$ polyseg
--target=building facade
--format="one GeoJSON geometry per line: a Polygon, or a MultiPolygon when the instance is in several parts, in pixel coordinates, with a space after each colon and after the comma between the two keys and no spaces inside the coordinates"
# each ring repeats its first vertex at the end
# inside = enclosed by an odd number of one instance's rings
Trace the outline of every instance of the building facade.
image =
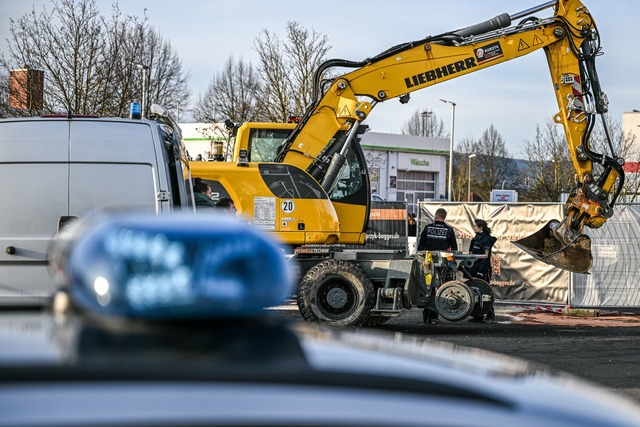
{"type": "MultiPolygon", "coordinates": [[[[638,160],[638,153],[640,153],[640,111],[634,110],[631,112],[623,112],[622,127],[623,135],[626,137],[630,135],[634,140],[632,146],[634,154],[631,158],[627,158],[624,167],[624,169],[627,175],[627,182],[633,182],[634,178],[632,177],[637,177],[640,172],[640,163],[638,160]]],[[[627,195],[626,202],[637,202],[637,194],[627,195]]]]}
{"type": "Polygon", "coordinates": [[[374,132],[367,132],[362,137],[361,143],[367,159],[372,190],[379,195],[389,201],[406,201],[411,211],[415,209],[419,201],[437,200],[446,199],[447,162],[449,157],[449,150],[450,140],[446,138],[425,137],[374,132]]]}
{"type": "Polygon", "coordinates": [[[197,123],[179,123],[181,129],[183,138],[189,155],[193,160],[202,160],[206,161],[213,160],[219,143],[223,143],[223,151],[228,151],[227,143],[227,133],[224,129],[224,124],[197,123]]]}
{"type": "Polygon", "coordinates": [[[640,111],[636,110],[631,111],[633,112],[624,112],[622,118],[622,131],[625,136],[630,134],[635,137],[634,145],[636,149],[640,148],[640,111]]]}

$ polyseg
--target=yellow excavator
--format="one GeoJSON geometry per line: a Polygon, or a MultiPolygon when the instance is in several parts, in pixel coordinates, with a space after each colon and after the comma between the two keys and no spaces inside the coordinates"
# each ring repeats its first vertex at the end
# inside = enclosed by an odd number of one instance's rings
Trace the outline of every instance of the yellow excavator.
{"type": "Polygon", "coordinates": [[[235,142],[233,162],[191,162],[192,175],[214,183],[214,191],[230,196],[241,213],[250,218],[259,227],[275,233],[285,243],[291,245],[336,243],[360,244],[364,242],[370,206],[370,189],[365,159],[358,141],[361,125],[378,103],[398,98],[402,104],[408,102],[410,93],[523,56],[540,49],[545,52],[559,110],[553,119],[564,128],[576,180],[565,207],[565,217],[559,221],[552,221],[536,233],[513,243],[539,260],[575,272],[587,272],[591,266],[590,238],[583,233],[584,227],[599,228],[610,216],[624,184],[623,159],[615,154],[606,120],[602,120],[611,153],[607,154],[596,152],[591,148],[590,137],[597,117],[607,113],[608,101],[601,88],[594,59],[601,54],[600,40],[595,21],[584,4],[578,0],[553,0],[515,14],[502,14],[479,24],[395,46],[377,55],[358,62],[338,59],[325,61],[315,73],[313,101],[296,125],[269,123],[246,123],[240,128],[235,142]],[[334,67],[354,69],[337,77],[326,78],[334,67]],[[553,16],[538,19],[535,14],[547,9],[554,9],[553,16]]]}

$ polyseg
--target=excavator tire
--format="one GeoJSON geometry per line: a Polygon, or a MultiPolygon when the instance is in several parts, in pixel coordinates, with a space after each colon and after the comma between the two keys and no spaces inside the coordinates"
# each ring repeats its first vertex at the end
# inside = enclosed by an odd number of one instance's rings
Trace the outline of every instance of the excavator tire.
{"type": "Polygon", "coordinates": [[[340,327],[345,326],[365,326],[370,318],[370,312],[375,302],[375,296],[373,283],[361,268],[353,263],[341,260],[329,259],[314,265],[304,276],[299,286],[297,300],[299,309],[302,316],[308,322],[318,322],[340,327]]]}

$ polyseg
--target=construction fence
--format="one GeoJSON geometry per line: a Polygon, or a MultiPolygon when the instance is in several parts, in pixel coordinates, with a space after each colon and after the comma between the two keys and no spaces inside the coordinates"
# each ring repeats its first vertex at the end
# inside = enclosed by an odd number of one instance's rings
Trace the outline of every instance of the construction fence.
{"type": "Polygon", "coordinates": [[[475,234],[472,227],[474,218],[485,219],[497,240],[492,253],[492,287],[497,301],[548,304],[565,304],[577,307],[640,307],[640,205],[621,205],[616,207],[614,215],[599,229],[585,229],[585,233],[591,237],[593,264],[589,274],[570,273],[537,260],[511,243],[538,231],[552,219],[561,220],[563,216],[563,205],[559,203],[516,203],[498,204],[492,203],[420,202],[418,212],[418,235],[427,223],[432,222],[436,209],[441,207],[447,210],[446,222],[455,229],[459,250],[468,252],[470,241],[475,234]]]}

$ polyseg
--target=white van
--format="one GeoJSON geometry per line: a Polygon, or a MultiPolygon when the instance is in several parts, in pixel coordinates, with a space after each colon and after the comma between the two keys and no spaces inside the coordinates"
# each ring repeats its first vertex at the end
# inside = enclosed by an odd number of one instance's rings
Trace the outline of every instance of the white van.
{"type": "Polygon", "coordinates": [[[0,120],[0,227],[0,306],[43,305],[55,289],[47,268],[46,250],[51,239],[67,222],[94,210],[104,208],[123,208],[146,209],[160,213],[178,209],[194,210],[191,180],[186,153],[179,128],[169,117],[156,114],[152,120],[138,119],[67,117],[22,118],[0,120]]]}

